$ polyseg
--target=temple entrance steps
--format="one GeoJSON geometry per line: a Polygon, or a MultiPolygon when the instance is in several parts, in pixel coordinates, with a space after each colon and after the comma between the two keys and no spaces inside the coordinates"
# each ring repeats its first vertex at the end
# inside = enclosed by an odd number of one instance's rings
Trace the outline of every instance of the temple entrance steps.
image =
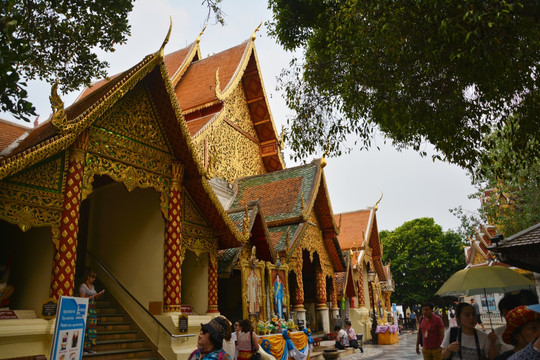
{"type": "Polygon", "coordinates": [[[125,311],[117,301],[106,291],[106,295],[96,300],[96,308],[98,317],[97,338],[96,346],[92,348],[97,352],[89,354],[84,354],[82,359],[89,360],[117,360],[126,359],[157,360],[162,359],[157,352],[157,347],[150,342],[138,326],[125,311]]]}

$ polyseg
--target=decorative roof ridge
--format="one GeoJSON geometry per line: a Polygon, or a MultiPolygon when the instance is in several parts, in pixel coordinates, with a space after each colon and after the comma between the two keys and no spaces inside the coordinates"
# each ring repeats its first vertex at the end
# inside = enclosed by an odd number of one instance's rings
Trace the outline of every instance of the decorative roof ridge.
{"type": "MultiPolygon", "coordinates": [[[[322,158],[312,160],[312,164],[319,164],[316,168],[317,173],[313,180],[313,185],[311,189],[311,193],[308,194],[309,198],[308,206],[304,209],[302,209],[302,215],[306,218],[312,213],[319,190],[321,182],[322,173],[323,169],[321,165],[322,163],[322,158]]],[[[334,226],[335,228],[335,223],[334,226]]]]}
{"type": "Polygon", "coordinates": [[[216,76],[215,90],[215,94],[218,99],[222,101],[226,99],[231,95],[238,84],[241,80],[249,61],[254,45],[254,40],[250,39],[237,46],[246,44],[241,60],[238,65],[234,73],[231,77],[228,83],[222,91],[219,80],[219,67],[216,71],[215,78],[216,76]]]}
{"type": "Polygon", "coordinates": [[[186,115],[190,114],[199,110],[205,109],[215,105],[218,104],[222,103],[222,101],[218,99],[212,101],[200,104],[184,110],[183,108],[183,113],[186,115]]]}
{"type": "Polygon", "coordinates": [[[294,253],[294,252],[299,245],[300,243],[300,239],[302,236],[306,231],[309,224],[307,221],[304,221],[299,223],[295,233],[291,236],[290,237],[291,242],[289,243],[291,244],[287,250],[286,248],[287,256],[288,257],[294,253]]]}
{"type": "MultiPolygon", "coordinates": [[[[6,157],[0,161],[0,180],[10,175],[15,173],[25,167],[35,164],[52,151],[61,151],[69,147],[81,132],[96,118],[104,112],[105,105],[116,102],[123,94],[129,90],[154,68],[156,60],[155,54],[151,54],[146,56],[143,60],[130,69],[124,72],[116,84],[103,95],[97,99],[80,114],[71,120],[67,118],[67,113],[64,132],[56,135],[44,141],[34,145],[25,150],[10,157],[6,157]],[[39,152],[42,156],[32,156],[32,155],[39,152]],[[128,80],[133,80],[129,83],[128,84],[128,80]]],[[[64,110],[69,114],[69,109],[79,103],[77,101],[64,110]]],[[[42,127],[47,121],[41,124],[42,127]]],[[[48,120],[52,119],[52,114],[51,116],[48,120]]]]}
{"type": "Polygon", "coordinates": [[[257,178],[270,176],[274,176],[280,173],[282,173],[292,171],[299,169],[303,167],[307,167],[314,166],[313,162],[312,162],[304,164],[291,167],[262,174],[252,175],[236,179],[235,182],[237,184],[242,181],[245,181],[253,178],[257,178]]]}
{"type": "MultiPolygon", "coordinates": [[[[258,77],[261,84],[261,88],[263,93],[263,95],[272,128],[278,142],[278,147],[282,149],[284,145],[279,143],[280,141],[276,127],[271,109],[269,105],[268,98],[264,84],[263,78],[260,65],[255,45],[253,44],[252,56],[253,56],[255,61],[258,77]]],[[[281,151],[278,151],[277,154],[282,167],[285,168],[285,163],[282,156],[281,151]]]]}
{"type": "Polygon", "coordinates": [[[374,221],[375,212],[374,214],[374,208],[372,208],[371,207],[367,225],[365,231],[365,233],[368,238],[365,238],[364,241],[366,243],[371,247],[369,240],[371,237],[371,231],[374,221]]]}
{"type": "Polygon", "coordinates": [[[233,75],[223,90],[220,89],[219,76],[219,68],[217,69],[216,74],[216,80],[215,93],[217,98],[223,101],[231,95],[238,84],[241,80],[247,66],[250,58],[253,53],[254,47],[254,42],[256,38],[256,34],[259,30],[262,25],[262,19],[260,23],[257,27],[253,32],[249,39],[240,44],[246,44],[242,58],[233,75]]]}
{"type": "Polygon", "coordinates": [[[335,216],[333,212],[332,205],[330,201],[330,198],[326,180],[324,170],[323,168],[320,169],[321,173],[321,179],[320,183],[323,187],[324,192],[326,197],[331,219],[334,232],[336,236],[340,234],[340,229],[337,225],[335,220],[335,216]]]}
{"type": "Polygon", "coordinates": [[[168,75],[168,71],[163,61],[162,60],[159,64],[161,72],[161,76],[163,80],[172,105],[177,118],[177,122],[186,142],[186,144],[191,154],[191,157],[197,168],[201,184],[208,197],[221,216],[230,233],[237,239],[239,243],[246,243],[249,238],[249,234],[245,235],[239,231],[226,212],[225,209],[219,200],[210,183],[206,176],[207,173],[202,163],[198,160],[190,134],[187,127],[187,123],[184,119],[176,94],[173,89],[171,80],[168,75]]]}
{"type": "Polygon", "coordinates": [[[347,215],[359,213],[364,212],[369,212],[373,209],[371,208],[367,208],[365,209],[354,210],[350,211],[344,212],[333,214],[336,216],[343,215],[347,215]]]}
{"type": "MultiPolygon", "coordinates": [[[[202,36],[207,27],[207,22],[204,27],[201,31],[197,37],[195,41],[186,47],[190,47],[188,54],[182,63],[178,68],[174,74],[170,76],[171,82],[173,87],[176,87],[184,73],[186,72],[192,62],[196,54],[199,60],[200,58],[201,60],[200,41],[202,36]]],[[[176,51],[183,50],[180,49],[176,51]]]]}

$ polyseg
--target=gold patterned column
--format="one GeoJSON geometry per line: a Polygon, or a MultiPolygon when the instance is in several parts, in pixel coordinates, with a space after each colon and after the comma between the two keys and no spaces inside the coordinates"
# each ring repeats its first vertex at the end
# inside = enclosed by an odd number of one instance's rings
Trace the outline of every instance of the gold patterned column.
{"type": "Polygon", "coordinates": [[[217,253],[213,251],[209,253],[208,288],[208,313],[219,313],[218,306],[218,288],[217,284],[218,280],[217,273],[217,253]]]}
{"type": "Polygon", "coordinates": [[[299,271],[298,268],[294,270],[296,277],[296,281],[297,285],[295,291],[295,303],[293,307],[293,311],[298,311],[305,310],[303,305],[304,301],[304,297],[303,282],[301,267],[299,271]]]}
{"type": "Polygon", "coordinates": [[[326,278],[323,271],[322,270],[317,268],[315,273],[316,279],[316,308],[319,309],[327,309],[326,300],[327,302],[326,285],[326,278]]]}
{"type": "Polygon", "coordinates": [[[359,272],[358,291],[358,303],[359,307],[365,307],[365,297],[364,284],[363,275],[362,271],[359,272]]]}
{"type": "Polygon", "coordinates": [[[177,162],[172,162],[172,173],[169,200],[169,209],[165,237],[165,257],[164,262],[165,266],[164,277],[164,312],[179,312],[181,305],[181,279],[182,253],[181,248],[182,244],[181,233],[182,191],[183,165],[177,162]]]}
{"type": "Polygon", "coordinates": [[[54,258],[52,280],[50,290],[51,297],[57,299],[61,296],[72,296],[74,288],[77,240],[78,232],[79,228],[78,224],[80,212],[82,181],[84,170],[85,157],[88,141],[88,134],[84,131],[70,150],[70,155],[64,195],[63,207],[59,231],[59,237],[54,258]]]}
{"type": "Polygon", "coordinates": [[[339,309],[337,301],[337,289],[335,280],[335,276],[333,276],[332,279],[332,293],[331,295],[332,309],[339,309]]]}

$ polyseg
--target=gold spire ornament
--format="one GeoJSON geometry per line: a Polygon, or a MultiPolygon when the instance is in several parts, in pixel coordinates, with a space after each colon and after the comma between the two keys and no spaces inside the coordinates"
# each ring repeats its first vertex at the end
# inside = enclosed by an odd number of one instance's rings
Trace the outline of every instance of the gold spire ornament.
{"type": "Polygon", "coordinates": [[[256,38],[256,34],[260,29],[261,25],[262,27],[263,20],[261,19],[260,23],[257,27],[253,32],[251,36],[251,40],[254,41],[256,38]]]}
{"type": "Polygon", "coordinates": [[[156,54],[156,55],[160,61],[163,60],[164,54],[164,49],[167,44],[169,41],[170,36],[172,29],[172,17],[170,17],[170,24],[168,32],[160,48],[156,54]]]}
{"type": "Polygon", "coordinates": [[[379,199],[376,203],[374,207],[375,212],[376,211],[378,210],[378,206],[381,201],[383,197],[383,193],[381,190],[381,195],[379,199]]]}
{"type": "Polygon", "coordinates": [[[196,39],[196,43],[199,44],[202,36],[206,29],[208,24],[208,22],[206,22],[203,28],[196,39]]]}

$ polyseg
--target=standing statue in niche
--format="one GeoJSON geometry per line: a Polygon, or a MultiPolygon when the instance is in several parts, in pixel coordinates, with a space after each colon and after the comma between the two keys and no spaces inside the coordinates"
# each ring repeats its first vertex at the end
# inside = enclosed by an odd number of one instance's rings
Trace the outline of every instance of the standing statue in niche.
{"type": "Polygon", "coordinates": [[[246,284],[247,286],[247,292],[248,310],[250,314],[256,313],[260,313],[261,282],[254,268],[251,268],[246,284]]]}
{"type": "Polygon", "coordinates": [[[275,312],[279,317],[280,319],[284,318],[283,309],[283,300],[284,296],[283,283],[278,273],[277,272],[274,281],[274,304],[275,312]]]}

